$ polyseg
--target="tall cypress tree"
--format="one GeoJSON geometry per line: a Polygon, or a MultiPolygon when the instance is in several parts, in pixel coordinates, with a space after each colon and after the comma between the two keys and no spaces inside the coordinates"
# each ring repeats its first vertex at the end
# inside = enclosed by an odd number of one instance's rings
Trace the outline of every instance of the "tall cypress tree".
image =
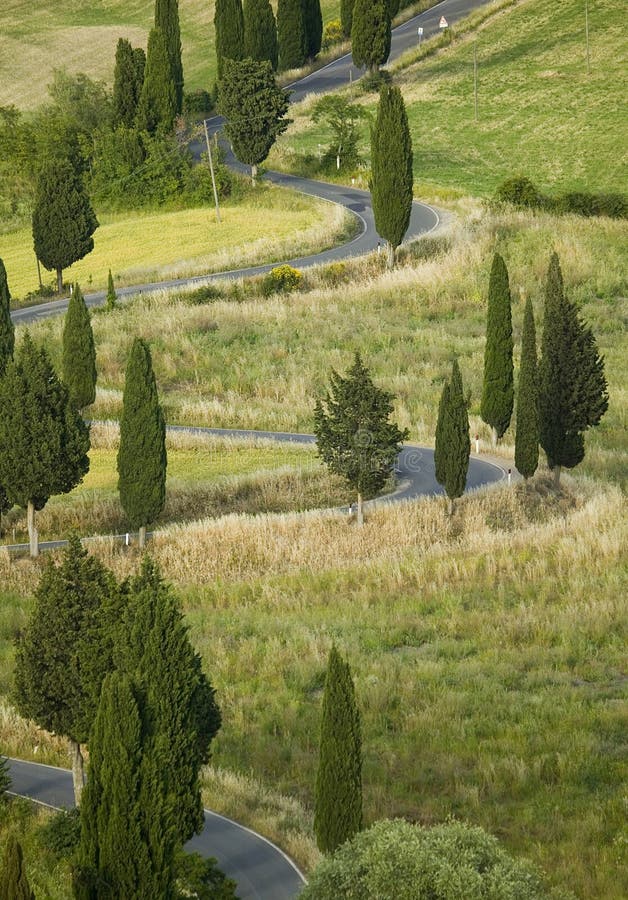
{"type": "Polygon", "coordinates": [[[107,310],[112,310],[116,308],[117,304],[117,295],[115,289],[114,282],[111,269],[108,270],[108,282],[105,306],[107,310]]]}
{"type": "Polygon", "coordinates": [[[371,190],[373,211],[378,232],[388,243],[388,267],[394,266],[396,248],[401,244],[409,226],[413,199],[413,157],[412,144],[404,101],[398,87],[384,84],[381,89],[377,116],[371,139],[371,190]]]}
{"type": "MultiPolygon", "coordinates": [[[[453,510],[454,501],[464,493],[469,462],[470,448],[469,426],[467,407],[463,392],[462,378],[457,360],[454,360],[451,378],[441,398],[443,405],[441,427],[437,428],[435,456],[438,465],[437,479],[444,488],[450,502],[450,511],[453,510]]],[[[442,413],[439,409],[439,421],[442,413]]]]}
{"type": "Polygon", "coordinates": [[[439,405],[435,437],[434,464],[435,462],[435,476],[438,483],[442,485],[445,483],[447,472],[447,455],[446,430],[449,412],[449,396],[450,386],[449,381],[447,378],[443,385],[439,405]]]}
{"type": "Polygon", "coordinates": [[[329,656],[322,706],[319,760],[316,783],[316,800],[314,826],[318,847],[323,853],[331,853],[355,835],[362,828],[362,769],[360,717],[355,698],[354,687],[348,663],[341,658],[334,645],[329,656]]]}
{"type": "Polygon", "coordinates": [[[36,348],[27,332],[13,360],[8,363],[4,376],[0,380],[0,481],[10,502],[27,509],[31,556],[38,555],[38,543],[34,513],[44,507],[50,496],[71,491],[89,470],[89,430],[70,401],[67,387],[59,380],[44,348],[36,348]]]}
{"type": "Polygon", "coordinates": [[[391,21],[392,21],[399,11],[400,5],[400,0],[387,0],[388,11],[391,21]]]}
{"type": "MultiPolygon", "coordinates": [[[[143,64],[140,71],[138,67],[138,58],[134,49],[128,40],[120,38],[117,45],[115,61],[113,93],[113,121],[114,127],[124,125],[130,128],[134,126],[143,80],[143,64]]],[[[143,51],[141,57],[145,59],[143,51]]]]}
{"type": "Polygon", "coordinates": [[[527,297],[523,324],[521,358],[518,385],[516,416],[515,455],[515,467],[527,479],[534,474],[538,466],[539,448],[539,423],[536,336],[534,317],[531,299],[527,297]]]}
{"type": "Polygon", "coordinates": [[[10,834],[7,840],[3,857],[2,866],[0,870],[0,900],[35,900],[35,895],[30,888],[24,865],[22,848],[14,835],[10,834]]]}
{"type": "Polygon", "coordinates": [[[175,114],[181,114],[183,106],[183,92],[184,82],[181,51],[181,42],[179,18],[178,0],[155,0],[155,27],[161,29],[165,39],[170,66],[171,78],[175,93],[175,114]]]}
{"type": "Polygon", "coordinates": [[[245,58],[250,58],[256,61],[269,61],[275,72],[278,65],[278,51],[276,23],[270,0],[244,0],[243,10],[245,58]]]}
{"type": "Polygon", "coordinates": [[[306,59],[308,46],[303,5],[303,0],[278,0],[277,17],[277,25],[279,60],[280,70],[287,70],[302,67],[306,59]]]}
{"type": "Polygon", "coordinates": [[[513,348],[512,327],[511,298],[508,273],[505,263],[500,254],[495,252],[492,264],[489,285],[483,388],[481,403],[481,414],[483,421],[491,426],[494,445],[501,438],[509,426],[512,414],[514,399],[513,348]]]}
{"type": "Polygon", "coordinates": [[[118,589],[112,574],[95,558],[88,555],[77,536],[73,534],[58,566],[51,559],[45,567],[35,594],[32,612],[26,627],[17,640],[14,697],[21,715],[34,721],[41,727],[68,738],[71,752],[75,797],[79,805],[83,786],[83,759],[80,745],[87,741],[94,718],[103,679],[112,666],[112,651],[108,623],[118,605],[118,589]]]}
{"type": "Polygon", "coordinates": [[[303,0],[303,12],[306,40],[306,54],[312,61],[321,50],[323,27],[323,21],[321,9],[320,0],[303,0]]]}
{"type": "Polygon", "coordinates": [[[199,775],[200,767],[208,761],[210,743],[219,729],[221,720],[213,689],[202,669],[201,661],[191,644],[187,628],[172,589],[164,582],[156,565],[147,556],[143,561],[140,574],[128,583],[127,606],[118,630],[116,657],[119,670],[127,672],[139,689],[144,702],[145,750],[154,757],[161,794],[170,797],[173,806],[178,839],[183,843],[203,827],[203,810],[200,792],[199,775]]]}
{"type": "Polygon", "coordinates": [[[576,306],[565,297],[562,274],[557,254],[552,253],[546,280],[541,362],[539,366],[539,412],[541,444],[558,485],[562,466],[570,468],[580,463],[584,457],[584,434],[587,429],[598,425],[608,406],[608,396],[603,359],[600,355],[592,331],[579,317],[576,306]]]}
{"type": "Polygon", "coordinates": [[[141,548],[145,544],[146,526],[156,520],[164,506],[167,459],[165,444],[165,423],[158,397],[150,350],[147,343],[137,337],[133,343],[126,371],[122,418],[120,424],[120,444],[117,457],[118,483],[121,502],[132,528],[139,529],[141,548]]]}
{"type": "Polygon", "coordinates": [[[387,4],[387,0],[354,0],[351,37],[352,41],[352,56],[354,64],[359,68],[367,67],[371,72],[376,72],[388,59],[391,47],[391,22],[387,4]]]}
{"type": "Polygon", "coordinates": [[[78,409],[82,410],[93,403],[95,399],[97,374],[96,369],[96,356],[94,339],[89,312],[79,285],[75,284],[65,317],[63,335],[62,363],[63,379],[69,391],[70,399],[78,409]]]}
{"type": "Polygon", "coordinates": [[[176,112],[176,93],[173,81],[165,36],[160,28],[153,28],[149,35],[144,79],[137,110],[136,123],[138,128],[151,134],[160,133],[166,134],[172,131],[176,112]]]}
{"type": "Polygon", "coordinates": [[[353,11],[355,3],[355,0],[341,0],[340,9],[340,15],[343,34],[345,38],[350,38],[352,31],[353,15],[353,11]]]}
{"type": "Polygon", "coordinates": [[[13,323],[11,319],[10,304],[10,294],[6,270],[3,260],[0,257],[0,377],[4,372],[8,361],[13,357],[14,345],[15,340],[13,323]]]}
{"type": "Polygon", "coordinates": [[[217,77],[220,82],[223,74],[224,59],[239,60],[243,58],[245,42],[243,9],[241,0],[216,0],[214,20],[217,63],[217,77]]]}

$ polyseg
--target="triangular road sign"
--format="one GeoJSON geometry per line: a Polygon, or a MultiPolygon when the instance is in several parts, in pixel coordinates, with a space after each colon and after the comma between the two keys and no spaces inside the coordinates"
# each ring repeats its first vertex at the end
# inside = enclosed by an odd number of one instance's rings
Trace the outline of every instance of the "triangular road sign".
{"type": "Polygon", "coordinates": [[[443,29],[448,27],[448,23],[445,17],[443,15],[440,19],[439,24],[439,28],[443,29]]]}

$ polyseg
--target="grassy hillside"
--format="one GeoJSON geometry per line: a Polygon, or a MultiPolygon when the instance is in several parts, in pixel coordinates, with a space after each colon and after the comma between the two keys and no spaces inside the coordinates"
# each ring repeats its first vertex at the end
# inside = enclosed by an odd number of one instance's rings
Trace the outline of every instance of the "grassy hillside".
{"type": "MultiPolygon", "coordinates": [[[[539,0],[521,0],[493,5],[507,7],[438,53],[413,64],[411,53],[402,66],[394,67],[395,79],[404,93],[412,132],[418,195],[444,188],[482,196],[490,195],[502,180],[514,174],[526,174],[546,190],[582,189],[596,191],[625,190],[628,183],[628,161],[624,150],[628,136],[623,98],[626,92],[625,27],[625,4],[620,0],[589,3],[591,73],[587,73],[584,34],[584,4],[578,0],[564,0],[558,5],[539,0]],[[478,60],[478,121],[474,121],[473,60],[475,46],[478,60]]],[[[321,126],[312,126],[306,114],[280,139],[272,161],[302,171],[304,155],[310,155],[309,170],[314,171],[318,144],[328,145],[329,135],[321,126]]],[[[374,110],[376,98],[372,93],[361,100],[374,110]]],[[[362,146],[368,162],[368,142],[365,130],[362,146]]]]}

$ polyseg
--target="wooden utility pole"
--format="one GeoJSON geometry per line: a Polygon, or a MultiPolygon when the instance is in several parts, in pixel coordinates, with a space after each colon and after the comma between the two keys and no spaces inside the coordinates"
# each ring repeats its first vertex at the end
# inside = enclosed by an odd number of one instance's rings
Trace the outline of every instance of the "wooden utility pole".
{"type": "Polygon", "coordinates": [[[218,195],[213,164],[211,148],[207,126],[207,121],[205,118],[203,122],[204,127],[208,157],[212,182],[216,211],[217,221],[220,225],[221,219],[218,195]]]}
{"type": "Polygon", "coordinates": [[[473,51],[474,49],[474,113],[475,121],[478,122],[478,78],[477,55],[477,42],[478,41],[474,40],[473,51]]]}

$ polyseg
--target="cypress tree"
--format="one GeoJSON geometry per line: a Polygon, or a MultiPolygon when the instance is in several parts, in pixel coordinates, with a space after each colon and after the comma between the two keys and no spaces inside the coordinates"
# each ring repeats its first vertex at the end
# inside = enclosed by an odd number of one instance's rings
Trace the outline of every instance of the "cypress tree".
{"type": "Polygon", "coordinates": [[[352,56],[354,64],[359,68],[367,67],[373,73],[388,60],[391,44],[391,22],[387,4],[387,0],[354,0],[351,37],[352,43],[352,56]]]}
{"type": "Polygon", "coordinates": [[[14,835],[10,834],[6,843],[0,875],[0,900],[35,900],[35,896],[30,888],[24,865],[22,848],[14,835]]]}
{"type": "Polygon", "coordinates": [[[400,0],[387,0],[387,5],[388,11],[391,21],[392,21],[399,11],[400,5],[400,0]]]}
{"type": "Polygon", "coordinates": [[[523,324],[521,358],[518,385],[516,417],[515,452],[515,467],[527,479],[534,474],[538,466],[539,446],[539,428],[536,336],[533,308],[529,296],[526,301],[523,324]]]}
{"type": "Polygon", "coordinates": [[[171,79],[175,93],[175,114],[181,114],[183,106],[183,90],[184,82],[181,51],[181,42],[179,18],[178,0],[155,0],[155,27],[161,29],[165,39],[170,66],[171,79]]]}
{"type": "Polygon", "coordinates": [[[323,22],[320,0],[303,0],[303,13],[306,41],[306,54],[312,61],[320,51],[322,42],[323,22]]]}
{"type": "Polygon", "coordinates": [[[14,335],[14,327],[11,319],[10,302],[10,294],[6,270],[3,260],[0,257],[0,376],[4,373],[7,363],[13,356],[15,338],[14,335]]]}
{"type": "Polygon", "coordinates": [[[82,479],[89,467],[89,430],[70,401],[67,387],[59,380],[44,348],[36,348],[27,332],[14,360],[10,361],[0,382],[0,483],[4,488],[10,502],[27,509],[31,556],[38,555],[38,543],[33,514],[44,507],[50,496],[71,491],[82,479]]]}
{"type": "Polygon", "coordinates": [[[115,289],[114,282],[112,274],[111,269],[109,269],[108,276],[108,285],[107,289],[106,302],[105,306],[107,310],[112,310],[116,308],[117,304],[117,295],[115,289]]]}
{"type": "Polygon", "coordinates": [[[115,61],[113,93],[113,121],[114,127],[124,125],[129,128],[134,126],[143,80],[143,66],[138,71],[138,60],[136,52],[128,40],[120,38],[117,45],[115,61]]]}
{"type": "Polygon", "coordinates": [[[143,561],[140,574],[128,584],[127,607],[120,623],[116,655],[119,670],[127,672],[141,691],[144,707],[145,746],[155,761],[157,778],[161,786],[160,793],[171,798],[173,805],[178,839],[184,843],[203,827],[203,810],[200,793],[199,770],[208,761],[210,743],[219,729],[221,720],[213,688],[203,671],[199,655],[194,651],[177,599],[172,590],[163,580],[156,565],[147,556],[143,561]]]}
{"type": "Polygon", "coordinates": [[[331,853],[355,835],[362,827],[362,771],[360,717],[355,698],[354,687],[348,663],[341,658],[335,646],[330,651],[323,695],[319,758],[316,782],[316,801],[314,826],[318,847],[323,853],[331,853]]]}
{"type": "Polygon", "coordinates": [[[11,784],[11,777],[9,773],[9,767],[8,760],[4,757],[0,755],[0,799],[4,801],[6,791],[8,790],[11,784]]]}
{"type": "Polygon", "coordinates": [[[353,11],[355,3],[355,0],[341,0],[340,9],[340,15],[343,34],[345,38],[350,38],[352,31],[353,15],[353,11]]]}
{"type": "Polygon", "coordinates": [[[75,284],[65,317],[63,335],[62,361],[63,379],[69,391],[70,399],[79,411],[93,403],[95,399],[97,374],[96,369],[96,356],[94,339],[89,312],[79,285],[75,284]]]}
{"type": "Polygon", "coordinates": [[[146,54],[142,47],[133,48],[133,57],[135,73],[135,78],[137,101],[138,105],[144,80],[146,64],[146,54]]]}
{"type": "Polygon", "coordinates": [[[492,264],[489,285],[483,388],[481,403],[481,417],[492,429],[494,445],[501,438],[509,426],[512,414],[514,397],[513,349],[511,303],[508,272],[504,261],[499,253],[495,253],[492,264]]]}
{"type": "Polygon", "coordinates": [[[377,115],[371,138],[371,190],[373,211],[377,230],[388,243],[388,267],[394,266],[396,248],[401,244],[409,226],[413,199],[413,157],[412,144],[404,101],[398,87],[384,84],[381,89],[377,115]]]}
{"type": "Polygon", "coordinates": [[[579,318],[576,306],[565,297],[562,274],[557,254],[552,253],[546,281],[541,361],[539,367],[539,407],[540,441],[558,486],[562,467],[574,467],[584,459],[584,434],[587,429],[598,425],[608,406],[608,396],[603,359],[599,354],[592,330],[579,318]]]}
{"type": "Polygon", "coordinates": [[[469,424],[466,402],[463,393],[462,379],[457,360],[453,361],[451,380],[441,396],[442,412],[439,408],[439,420],[440,430],[437,426],[435,456],[437,463],[437,479],[444,488],[450,502],[450,511],[453,510],[454,501],[464,493],[469,462],[470,450],[469,424]]]}
{"type": "Polygon", "coordinates": [[[245,36],[244,31],[244,20],[241,0],[216,0],[214,20],[217,63],[217,77],[219,82],[223,75],[224,60],[228,59],[233,60],[241,60],[243,56],[245,36]]]}
{"type": "Polygon", "coordinates": [[[279,61],[279,66],[281,70],[300,68],[305,62],[307,55],[308,45],[303,4],[303,0],[278,0],[277,15],[277,26],[279,61]]]}
{"type": "Polygon", "coordinates": [[[133,343],[126,371],[122,418],[120,424],[120,444],[117,457],[118,483],[121,503],[133,529],[140,529],[140,547],[144,546],[147,525],[155,521],[164,507],[167,460],[165,444],[165,423],[158,397],[150,350],[145,340],[136,338],[133,343]]]}
{"type": "Polygon", "coordinates": [[[37,181],[32,219],[32,231],[36,256],[48,270],[55,270],[57,275],[57,288],[60,293],[63,288],[62,271],[91,252],[94,246],[93,234],[98,226],[98,222],[82,183],[71,163],[63,160],[53,159],[43,166],[37,181]]]}
{"type": "Polygon", "coordinates": [[[166,40],[161,28],[153,28],[149,35],[144,79],[137,110],[136,124],[138,128],[151,134],[159,133],[166,134],[172,132],[176,111],[176,94],[171,71],[166,40]]]}
{"type": "Polygon", "coordinates": [[[14,695],[19,712],[45,729],[67,737],[70,743],[76,803],[80,803],[83,780],[83,759],[80,745],[87,741],[94,718],[103,678],[110,669],[112,652],[108,623],[118,602],[118,589],[112,574],[96,559],[88,555],[77,536],[73,534],[58,566],[50,559],[44,569],[34,597],[33,609],[26,628],[17,640],[14,695]]]}
{"type": "Polygon", "coordinates": [[[256,61],[269,61],[275,72],[278,65],[278,55],[277,34],[275,17],[269,0],[244,0],[243,10],[245,58],[250,58],[256,61]]]}

